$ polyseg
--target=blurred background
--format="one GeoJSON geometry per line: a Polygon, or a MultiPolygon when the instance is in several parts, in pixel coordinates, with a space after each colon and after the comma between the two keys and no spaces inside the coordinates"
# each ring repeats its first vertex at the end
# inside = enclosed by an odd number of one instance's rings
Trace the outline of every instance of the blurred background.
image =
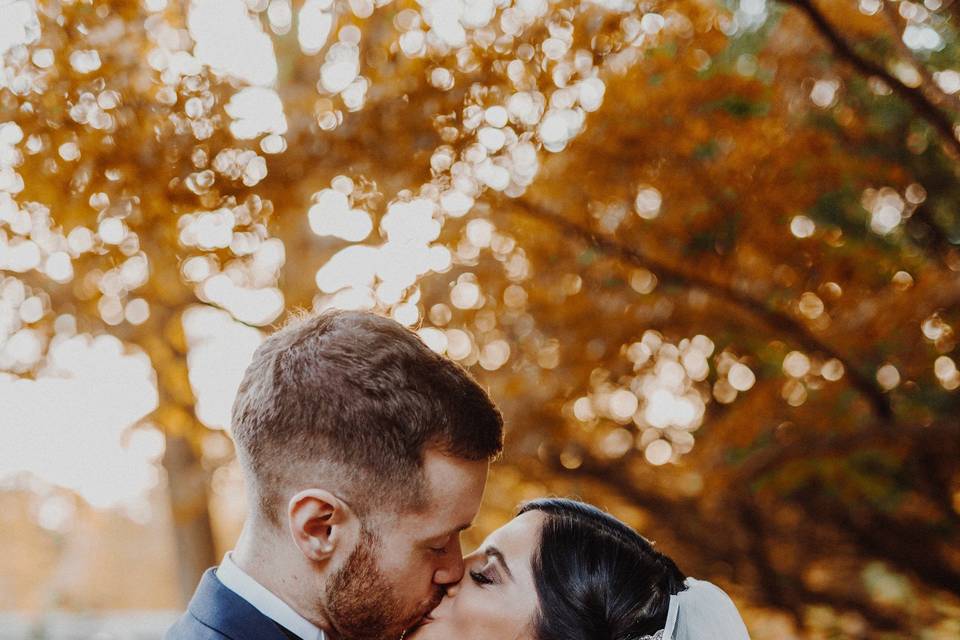
{"type": "Polygon", "coordinates": [[[488,387],[508,419],[507,449],[494,471],[472,544],[509,518],[519,501],[544,494],[579,495],[629,521],[694,575],[722,584],[736,599],[755,638],[960,638],[960,399],[956,326],[960,319],[960,2],[888,0],[0,0],[0,638],[157,638],[189,598],[200,573],[233,545],[244,515],[244,496],[228,430],[230,404],[242,372],[261,338],[295,309],[370,308],[412,327],[434,349],[465,365],[488,387]]]}

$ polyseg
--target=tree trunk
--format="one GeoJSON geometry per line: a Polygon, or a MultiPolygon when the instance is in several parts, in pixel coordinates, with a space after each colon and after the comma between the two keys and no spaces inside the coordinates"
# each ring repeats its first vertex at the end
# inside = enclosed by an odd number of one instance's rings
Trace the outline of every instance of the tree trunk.
{"type": "Polygon", "coordinates": [[[204,571],[217,562],[208,505],[208,486],[206,474],[190,443],[181,436],[168,435],[163,465],[167,473],[169,498],[171,506],[178,564],[179,589],[183,606],[188,603],[204,571]]]}
{"type": "Polygon", "coordinates": [[[178,567],[179,592],[184,606],[188,603],[204,571],[217,563],[216,553],[209,510],[209,475],[202,465],[198,449],[205,428],[196,418],[194,412],[195,398],[190,384],[187,357],[188,348],[182,326],[182,315],[187,306],[171,301],[164,305],[157,305],[148,322],[140,326],[136,335],[126,337],[147,353],[156,372],[159,405],[149,418],[164,431],[166,439],[166,449],[162,462],[166,474],[178,567]]]}

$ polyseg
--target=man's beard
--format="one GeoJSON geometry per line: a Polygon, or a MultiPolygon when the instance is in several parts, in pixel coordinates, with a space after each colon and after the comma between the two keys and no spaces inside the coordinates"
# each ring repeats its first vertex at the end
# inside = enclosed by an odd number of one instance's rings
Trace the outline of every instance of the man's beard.
{"type": "Polygon", "coordinates": [[[438,587],[430,607],[421,611],[405,611],[392,585],[379,569],[376,556],[379,540],[373,533],[363,529],[358,545],[344,565],[333,577],[326,591],[327,610],[331,623],[342,640],[396,640],[401,637],[405,629],[414,624],[440,601],[442,594],[438,587]]]}

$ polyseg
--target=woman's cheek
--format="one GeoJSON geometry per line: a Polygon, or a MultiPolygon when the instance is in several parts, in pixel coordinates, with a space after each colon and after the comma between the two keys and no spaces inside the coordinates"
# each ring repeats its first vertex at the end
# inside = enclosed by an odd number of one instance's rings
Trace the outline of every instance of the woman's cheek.
{"type": "Polygon", "coordinates": [[[471,584],[462,590],[454,602],[451,619],[452,627],[457,628],[461,634],[469,630],[472,638],[472,630],[489,630],[490,621],[486,605],[489,605],[494,598],[493,594],[483,593],[479,587],[471,584]]]}

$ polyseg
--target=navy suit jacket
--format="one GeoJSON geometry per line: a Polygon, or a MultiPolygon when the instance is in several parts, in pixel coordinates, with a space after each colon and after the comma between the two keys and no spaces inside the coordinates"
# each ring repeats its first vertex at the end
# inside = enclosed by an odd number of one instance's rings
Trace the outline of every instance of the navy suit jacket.
{"type": "Polygon", "coordinates": [[[185,613],[165,635],[165,640],[298,640],[296,636],[265,616],[245,600],[220,582],[216,575],[215,569],[209,569],[205,573],[185,613]]]}

